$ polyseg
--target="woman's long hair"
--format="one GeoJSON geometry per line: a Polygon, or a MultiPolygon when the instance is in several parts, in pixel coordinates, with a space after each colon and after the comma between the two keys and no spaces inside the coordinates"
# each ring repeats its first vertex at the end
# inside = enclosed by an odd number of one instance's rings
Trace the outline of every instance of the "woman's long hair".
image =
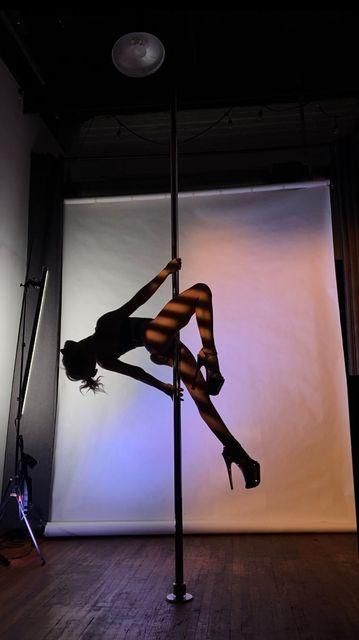
{"type": "MultiPolygon", "coordinates": [[[[80,393],[84,390],[91,390],[94,394],[100,392],[104,392],[103,384],[100,381],[102,377],[101,375],[96,378],[86,375],[89,366],[88,361],[88,355],[80,348],[76,342],[71,341],[67,341],[64,349],[60,350],[63,355],[62,362],[65,368],[66,374],[69,380],[74,381],[82,381],[80,388],[80,393]]],[[[96,369],[94,373],[98,373],[96,369]]]]}
{"type": "Polygon", "coordinates": [[[102,377],[103,376],[99,376],[96,378],[92,378],[90,377],[82,380],[83,384],[80,385],[80,391],[86,390],[88,391],[90,390],[95,394],[99,392],[105,392],[103,384],[100,381],[102,377]]]}

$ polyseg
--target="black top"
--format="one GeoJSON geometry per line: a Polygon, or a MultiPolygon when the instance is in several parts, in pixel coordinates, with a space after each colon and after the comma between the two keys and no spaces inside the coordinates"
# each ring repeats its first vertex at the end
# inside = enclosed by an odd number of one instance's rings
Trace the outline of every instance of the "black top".
{"type": "Polygon", "coordinates": [[[105,355],[109,355],[117,357],[137,347],[144,346],[144,332],[148,324],[153,319],[151,318],[125,317],[119,321],[118,316],[114,319],[113,312],[109,312],[99,318],[96,325],[95,332],[95,338],[98,342],[97,356],[100,358],[105,355]]]}

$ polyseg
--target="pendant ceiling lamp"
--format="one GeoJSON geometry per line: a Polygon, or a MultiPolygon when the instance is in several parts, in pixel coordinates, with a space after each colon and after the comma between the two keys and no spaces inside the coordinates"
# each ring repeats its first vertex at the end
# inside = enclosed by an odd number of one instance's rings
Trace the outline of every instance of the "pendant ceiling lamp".
{"type": "Polygon", "coordinates": [[[165,57],[165,49],[161,41],[155,35],[145,32],[134,32],[122,36],[117,40],[112,49],[112,59],[115,66],[121,73],[127,76],[140,78],[148,76],[154,73],[159,69],[163,62],[165,57]]]}

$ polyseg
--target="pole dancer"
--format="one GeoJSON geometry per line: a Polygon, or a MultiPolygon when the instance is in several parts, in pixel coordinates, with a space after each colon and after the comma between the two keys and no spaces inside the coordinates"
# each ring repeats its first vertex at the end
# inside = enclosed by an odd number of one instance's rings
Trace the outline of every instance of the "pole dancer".
{"type": "MultiPolygon", "coordinates": [[[[169,275],[181,269],[181,258],[175,258],[170,261],[154,278],[143,287],[124,305],[103,315],[98,319],[94,333],[77,342],[70,340],[66,341],[61,352],[63,356],[62,360],[68,378],[73,381],[81,381],[80,390],[91,390],[95,393],[103,390],[100,376],[96,378],[97,365],[103,369],[126,375],[151,386],[173,398],[175,391],[173,384],[162,382],[139,367],[121,361],[120,356],[137,347],[145,347],[149,353],[151,361],[158,365],[166,365],[173,367],[173,344],[177,333],[187,325],[193,315],[196,319],[202,346],[196,359],[184,343],[180,342],[179,355],[179,371],[180,377],[197,407],[200,415],[206,424],[223,445],[223,456],[227,470],[231,489],[233,489],[232,464],[236,464],[242,472],[247,490],[256,487],[260,482],[260,464],[253,460],[229,430],[209,398],[219,394],[225,381],[220,371],[213,331],[213,318],[212,295],[210,288],[205,283],[197,283],[180,293],[168,302],[155,318],[130,317],[141,306],[149,300],[169,275]],[[206,377],[202,376],[201,368],[205,369],[206,377]]],[[[183,389],[181,387],[180,394],[182,400],[183,389]]]]}

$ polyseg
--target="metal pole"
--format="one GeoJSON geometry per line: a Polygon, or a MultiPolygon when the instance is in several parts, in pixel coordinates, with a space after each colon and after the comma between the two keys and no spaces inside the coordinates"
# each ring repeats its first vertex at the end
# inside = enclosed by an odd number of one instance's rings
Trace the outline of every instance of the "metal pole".
{"type": "MultiPolygon", "coordinates": [[[[173,384],[175,388],[173,403],[174,413],[174,489],[175,511],[175,581],[173,585],[173,593],[167,595],[167,601],[174,603],[183,603],[192,600],[193,596],[186,592],[186,585],[184,581],[183,558],[183,527],[182,504],[182,476],[181,453],[181,410],[179,389],[180,385],[179,366],[179,347],[180,341],[179,333],[176,338],[174,351],[173,384]]],[[[171,145],[170,149],[171,165],[171,231],[172,259],[179,257],[178,226],[178,162],[176,114],[177,110],[175,90],[171,98],[171,145]]],[[[179,272],[172,273],[172,298],[179,294],[179,272]]]]}

